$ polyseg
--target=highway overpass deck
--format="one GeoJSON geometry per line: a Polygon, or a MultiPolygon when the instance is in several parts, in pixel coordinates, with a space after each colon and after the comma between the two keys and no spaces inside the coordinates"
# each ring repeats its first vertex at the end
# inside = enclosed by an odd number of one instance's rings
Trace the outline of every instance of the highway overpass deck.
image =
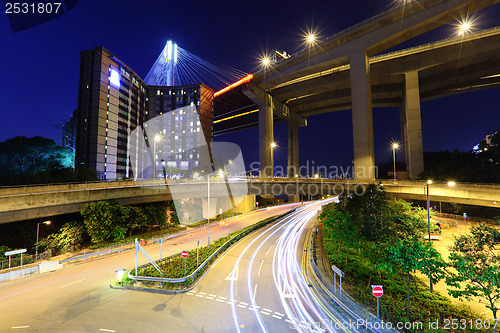
{"type": "MultiPolygon", "coordinates": [[[[0,223],[5,223],[79,212],[86,203],[99,201],[116,200],[121,204],[139,204],[172,200],[172,191],[175,191],[175,198],[207,198],[207,184],[199,181],[190,181],[165,184],[163,180],[147,180],[145,181],[122,181],[98,183],[83,183],[71,184],[4,188],[0,190],[0,223]]],[[[244,181],[222,182],[210,182],[210,198],[227,197],[228,193],[228,185],[235,193],[255,195],[339,195],[346,191],[352,192],[359,184],[358,193],[369,183],[352,180],[314,179],[308,178],[250,178],[244,181]]],[[[430,186],[430,201],[437,201],[500,208],[500,185],[494,184],[458,184],[452,187],[448,186],[444,183],[435,183],[430,186]]],[[[424,181],[401,181],[377,180],[376,183],[381,182],[389,196],[412,200],[426,200],[426,187],[424,181]]]]}

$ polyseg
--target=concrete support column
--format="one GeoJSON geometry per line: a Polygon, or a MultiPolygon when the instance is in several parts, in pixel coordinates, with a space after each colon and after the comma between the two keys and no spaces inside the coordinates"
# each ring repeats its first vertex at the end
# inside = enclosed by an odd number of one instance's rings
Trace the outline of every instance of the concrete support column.
{"type": "Polygon", "coordinates": [[[299,170],[299,150],[298,129],[298,125],[296,121],[290,119],[287,122],[287,136],[288,142],[287,146],[288,154],[288,162],[287,173],[289,178],[295,177],[299,170]]]}
{"type": "Polygon", "coordinates": [[[354,153],[354,178],[357,180],[374,180],[376,176],[374,160],[373,126],[372,109],[371,82],[369,58],[364,50],[350,55],[350,69],[351,91],[354,153]]]}
{"type": "Polygon", "coordinates": [[[416,70],[405,74],[405,95],[404,102],[405,124],[406,128],[404,129],[405,135],[405,154],[408,172],[409,170],[410,179],[416,179],[420,173],[424,172],[423,148],[422,137],[420,104],[419,84],[418,73],[416,70]]]}
{"type": "Polygon", "coordinates": [[[273,150],[270,145],[274,142],[273,125],[273,110],[268,101],[263,101],[259,106],[259,148],[260,170],[260,177],[273,177],[274,173],[274,157],[273,150]]]}

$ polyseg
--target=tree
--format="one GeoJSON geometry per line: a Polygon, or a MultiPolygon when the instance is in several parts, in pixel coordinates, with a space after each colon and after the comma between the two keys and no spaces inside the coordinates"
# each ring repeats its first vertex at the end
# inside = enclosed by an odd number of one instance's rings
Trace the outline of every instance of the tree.
{"type": "Polygon", "coordinates": [[[21,137],[17,136],[0,143],[0,165],[2,172],[3,183],[23,183],[37,181],[32,177],[37,174],[54,170],[61,170],[67,168],[72,168],[74,164],[74,154],[69,149],[57,146],[54,140],[37,136],[31,138],[21,137]]]}
{"type": "Polygon", "coordinates": [[[50,235],[46,238],[39,241],[40,246],[45,246],[55,252],[60,251],[65,251],[71,248],[82,244],[85,238],[86,233],[85,230],[85,226],[81,223],[74,221],[63,224],[65,225],[56,233],[50,235]]]}
{"type": "Polygon", "coordinates": [[[407,307],[408,315],[410,315],[410,297],[411,291],[410,278],[413,278],[412,273],[419,271],[429,277],[434,283],[444,278],[445,273],[444,269],[446,266],[439,253],[433,248],[431,243],[424,241],[420,238],[414,238],[410,239],[400,239],[396,241],[396,244],[388,248],[386,252],[385,260],[375,267],[382,269],[390,273],[399,272],[403,273],[407,275],[407,285],[408,289],[407,296],[407,307]]]}
{"type": "Polygon", "coordinates": [[[500,255],[498,246],[500,243],[500,232],[496,229],[484,224],[471,227],[471,233],[467,235],[462,235],[456,238],[449,257],[450,261],[450,266],[455,269],[455,273],[449,275],[446,279],[446,283],[451,287],[457,289],[449,289],[447,293],[456,298],[469,300],[473,297],[478,297],[492,313],[495,320],[494,333],[497,331],[497,313],[499,309],[500,289],[500,255]],[[461,286],[461,283],[465,283],[465,286],[461,286]]]}
{"type": "Polygon", "coordinates": [[[421,209],[413,207],[402,200],[391,199],[387,199],[385,190],[380,186],[369,184],[363,195],[342,196],[337,207],[340,211],[348,213],[355,224],[355,230],[363,240],[378,243],[392,244],[399,238],[407,239],[420,236],[425,230],[425,223],[426,213],[421,209]]]}

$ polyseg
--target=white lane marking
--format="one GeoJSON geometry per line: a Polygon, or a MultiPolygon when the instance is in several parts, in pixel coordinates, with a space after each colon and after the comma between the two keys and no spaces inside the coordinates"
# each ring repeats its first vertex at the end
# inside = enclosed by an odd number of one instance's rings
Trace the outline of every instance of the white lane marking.
{"type": "Polygon", "coordinates": [[[238,280],[238,276],[239,266],[237,266],[235,270],[234,268],[233,270],[225,279],[225,280],[232,281],[236,281],[238,280]]]}
{"type": "Polygon", "coordinates": [[[258,273],[259,276],[261,272],[261,271],[264,261],[263,259],[262,261],[259,268],[258,273]]]}
{"type": "Polygon", "coordinates": [[[220,296],[218,297],[221,299],[226,300],[228,298],[220,296]]]}
{"type": "Polygon", "coordinates": [[[199,292],[199,294],[206,295],[206,293],[204,292],[199,292]]]}
{"type": "Polygon", "coordinates": [[[289,319],[285,319],[284,321],[290,323],[290,320],[289,319]]]}
{"type": "Polygon", "coordinates": [[[261,313],[269,316],[270,314],[270,313],[262,311],[260,311],[261,313]]]}
{"type": "Polygon", "coordinates": [[[85,278],[78,280],[64,285],[59,287],[60,288],[64,288],[71,285],[78,283],[85,280],[85,278]]]}
{"type": "Polygon", "coordinates": [[[252,297],[253,299],[253,303],[255,303],[256,292],[257,288],[257,284],[255,284],[255,285],[252,297]]]}
{"type": "Polygon", "coordinates": [[[263,308],[263,311],[272,312],[272,310],[265,308],[263,308]]]}
{"type": "Polygon", "coordinates": [[[216,299],[216,301],[218,301],[224,303],[225,301],[220,299],[216,299]]]}
{"type": "Polygon", "coordinates": [[[282,319],[282,317],[275,315],[271,316],[278,319],[282,319]]]}
{"type": "Polygon", "coordinates": [[[19,329],[28,328],[31,326],[17,326],[13,327],[10,328],[14,329],[19,329]]]}
{"type": "Polygon", "coordinates": [[[196,296],[199,297],[203,298],[205,296],[197,294],[196,296]]]}
{"type": "Polygon", "coordinates": [[[227,304],[233,305],[236,303],[234,302],[227,301],[227,304]]]}
{"type": "Polygon", "coordinates": [[[114,330],[108,329],[100,328],[100,331],[109,332],[117,332],[114,330]]]}
{"type": "Polygon", "coordinates": [[[214,298],[209,296],[205,296],[206,299],[210,299],[213,300],[214,298]]]}
{"type": "Polygon", "coordinates": [[[239,304],[236,305],[241,308],[246,308],[246,306],[239,304]]]}
{"type": "Polygon", "coordinates": [[[284,316],[284,314],[277,312],[275,312],[275,314],[280,316],[284,316]]]}
{"type": "Polygon", "coordinates": [[[268,250],[265,255],[268,255],[269,251],[270,252],[274,245],[272,245],[268,250]]]}
{"type": "Polygon", "coordinates": [[[217,297],[217,296],[213,294],[209,294],[209,296],[213,297],[217,297]]]}

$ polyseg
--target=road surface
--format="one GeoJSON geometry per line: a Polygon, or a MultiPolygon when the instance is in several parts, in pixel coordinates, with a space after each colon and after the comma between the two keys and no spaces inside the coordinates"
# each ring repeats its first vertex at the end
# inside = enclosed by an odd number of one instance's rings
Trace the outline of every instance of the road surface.
{"type": "MultiPolygon", "coordinates": [[[[306,205],[279,221],[261,229],[240,241],[222,256],[196,287],[192,291],[175,295],[142,291],[112,289],[108,286],[115,278],[115,271],[121,268],[133,268],[135,254],[131,251],[76,265],[54,272],[0,284],[0,332],[262,332],[282,332],[311,331],[306,325],[329,316],[312,293],[311,289],[300,268],[304,238],[313,217],[324,202],[306,205]]],[[[211,239],[215,240],[241,227],[290,210],[290,205],[250,214],[229,225],[221,225],[210,228],[211,239]]],[[[198,240],[202,246],[206,244],[207,230],[201,230],[163,244],[163,256],[195,248],[198,240]]],[[[153,258],[159,258],[159,244],[144,247],[153,258]]],[[[140,264],[147,260],[140,256],[140,264]]]]}

